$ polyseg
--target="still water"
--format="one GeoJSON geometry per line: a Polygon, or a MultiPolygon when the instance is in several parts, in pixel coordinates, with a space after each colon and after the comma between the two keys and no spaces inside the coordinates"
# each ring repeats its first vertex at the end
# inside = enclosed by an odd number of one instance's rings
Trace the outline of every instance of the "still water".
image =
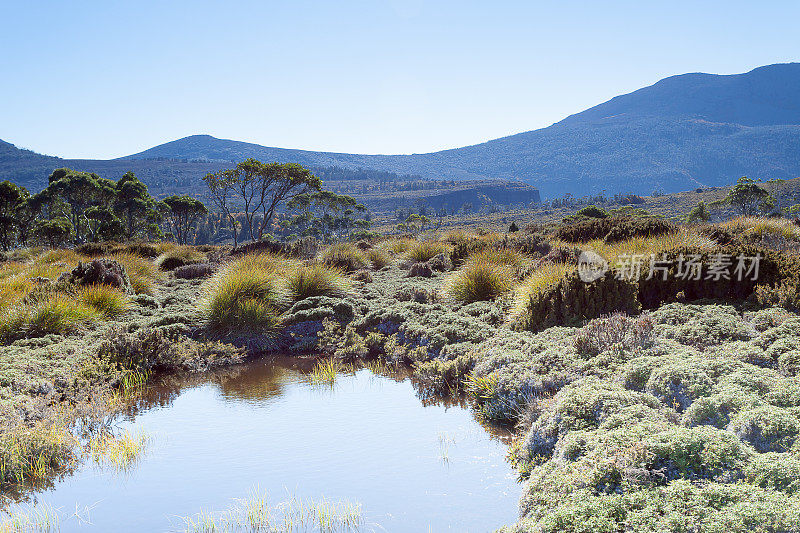
{"type": "Polygon", "coordinates": [[[483,532],[515,521],[520,488],[505,457],[509,435],[499,429],[481,426],[467,405],[422,402],[409,379],[379,376],[365,369],[339,375],[333,386],[311,382],[306,362],[264,359],[230,369],[187,378],[172,377],[148,389],[136,410],[118,422],[119,429],[148,435],[147,449],[128,471],[122,474],[89,462],[31,498],[70,517],[61,521],[60,531],[140,532],[185,531],[184,517],[194,516],[201,511],[220,511],[256,490],[269,495],[270,501],[279,502],[292,496],[359,502],[364,517],[360,531],[418,532],[431,531],[483,532]]]}

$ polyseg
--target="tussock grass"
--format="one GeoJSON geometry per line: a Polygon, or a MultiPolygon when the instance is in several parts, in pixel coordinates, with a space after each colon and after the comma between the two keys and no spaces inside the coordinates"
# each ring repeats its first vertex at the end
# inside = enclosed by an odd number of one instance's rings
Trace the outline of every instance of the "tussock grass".
{"type": "Polygon", "coordinates": [[[285,287],[287,295],[292,302],[316,296],[342,296],[350,290],[350,285],[344,272],[336,268],[332,268],[320,263],[315,263],[307,265],[300,265],[290,269],[285,275],[285,287]]]}
{"type": "Polygon", "coordinates": [[[721,223],[715,225],[734,234],[749,235],[756,235],[760,237],[767,235],[772,235],[781,237],[792,240],[800,240],[800,226],[795,225],[790,219],[780,218],[740,217],[721,223]]]}
{"type": "Polygon", "coordinates": [[[507,266],[488,263],[469,262],[458,270],[450,274],[445,280],[442,291],[445,297],[454,301],[466,303],[493,300],[511,289],[515,278],[513,271],[507,266]]]}
{"type": "Polygon", "coordinates": [[[29,505],[16,509],[10,514],[0,519],[0,533],[55,533],[61,530],[61,514],[54,508],[45,504],[36,504],[34,505],[29,505]]]}
{"type": "Polygon", "coordinates": [[[134,466],[144,452],[149,442],[149,437],[143,433],[135,434],[128,432],[115,436],[105,430],[94,436],[89,442],[89,453],[95,464],[111,468],[118,472],[127,472],[134,466]]]}
{"type": "Polygon", "coordinates": [[[237,261],[228,265],[212,277],[204,288],[204,296],[201,302],[201,308],[204,312],[212,329],[232,331],[270,331],[279,325],[279,310],[284,300],[280,273],[286,260],[268,254],[248,255],[237,261]]]}
{"type": "Polygon", "coordinates": [[[392,238],[384,241],[378,244],[377,248],[385,251],[393,255],[397,255],[405,253],[416,241],[409,238],[392,238]]]}
{"type": "Polygon", "coordinates": [[[629,240],[613,243],[606,243],[601,240],[596,240],[586,243],[582,248],[594,251],[607,260],[612,267],[616,264],[625,256],[641,255],[648,256],[661,253],[676,248],[688,246],[712,250],[717,247],[716,243],[709,238],[684,229],[678,232],[654,237],[637,237],[629,240]]]}
{"type": "Polygon", "coordinates": [[[72,420],[67,410],[60,410],[47,417],[30,425],[21,423],[17,425],[5,425],[0,430],[0,485],[19,484],[44,478],[53,472],[61,470],[76,459],[75,453],[78,442],[70,428],[72,420]]]}
{"type": "Polygon", "coordinates": [[[318,362],[314,367],[311,373],[311,379],[312,383],[333,385],[335,382],[338,374],[347,371],[351,368],[337,359],[330,358],[318,362]]]}
{"type": "Polygon", "coordinates": [[[99,321],[104,318],[103,313],[87,303],[83,303],[68,295],[61,293],[56,293],[19,312],[25,314],[16,319],[22,322],[24,331],[26,336],[42,336],[53,333],[58,334],[73,332],[90,323],[99,321]]]}
{"type": "Polygon", "coordinates": [[[514,300],[510,316],[512,322],[515,322],[517,317],[524,315],[527,311],[532,298],[542,293],[559,282],[568,272],[573,271],[575,267],[571,265],[561,264],[544,264],[533,272],[515,288],[514,300]]]}
{"type": "Polygon", "coordinates": [[[321,253],[321,261],[328,265],[340,268],[347,272],[351,272],[362,269],[367,268],[368,264],[368,259],[360,249],[350,243],[338,243],[330,246],[321,253]]]}
{"type": "Polygon", "coordinates": [[[68,265],[75,265],[79,262],[87,260],[89,258],[69,249],[51,249],[34,258],[34,264],[53,264],[62,263],[68,265]]]}
{"type": "Polygon", "coordinates": [[[490,248],[478,251],[468,256],[466,262],[481,263],[517,268],[523,264],[523,259],[521,255],[513,250],[505,248],[500,249],[490,248]]]}
{"type": "Polygon", "coordinates": [[[406,252],[406,258],[412,261],[419,262],[425,262],[437,255],[441,253],[448,254],[451,248],[445,243],[437,241],[427,240],[425,241],[418,241],[413,243],[406,252]]]}
{"type": "Polygon", "coordinates": [[[204,262],[207,260],[206,254],[190,246],[175,246],[162,253],[156,258],[155,263],[158,268],[165,271],[172,270],[180,266],[204,262]]]}
{"type": "Polygon", "coordinates": [[[80,304],[84,304],[92,308],[101,314],[104,318],[110,318],[117,317],[128,309],[130,305],[130,299],[117,289],[106,285],[88,285],[77,289],[75,296],[75,300],[80,304]]]}
{"type": "Polygon", "coordinates": [[[131,253],[122,252],[111,255],[110,258],[117,261],[124,266],[135,293],[153,295],[155,290],[155,285],[157,281],[161,280],[164,276],[154,262],[147,258],[131,253]]]}
{"type": "Polygon", "coordinates": [[[373,248],[368,250],[366,254],[367,258],[371,264],[373,269],[379,270],[387,266],[391,263],[391,258],[385,250],[377,248],[373,248]]]}

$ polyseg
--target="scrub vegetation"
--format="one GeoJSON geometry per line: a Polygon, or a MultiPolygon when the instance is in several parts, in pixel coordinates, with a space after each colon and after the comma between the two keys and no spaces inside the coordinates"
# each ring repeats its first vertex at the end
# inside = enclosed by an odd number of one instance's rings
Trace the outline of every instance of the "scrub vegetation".
{"type": "MultiPolygon", "coordinates": [[[[276,353],[318,358],[309,380],[332,385],[338,373],[360,366],[405,369],[423,395],[468,395],[481,418],[515,427],[517,435],[508,455],[525,485],[518,521],[506,531],[795,531],[800,520],[800,349],[798,225],[790,219],[746,216],[712,224],[694,216],[691,225],[631,212],[623,214],[595,207],[566,215],[560,223],[516,224],[511,232],[424,229],[421,223],[404,235],[367,235],[350,225],[347,240],[339,224],[289,242],[265,238],[237,248],[160,243],[88,242],[71,249],[15,248],[0,262],[0,485],[7,490],[63,472],[87,456],[124,471],[147,445],[145,436],[102,434],[109,416],[154,375],[165,372],[197,372],[252,356],[276,353]],[[582,250],[596,253],[606,262],[607,270],[587,280],[579,260],[582,250]],[[758,270],[736,279],[737,261],[758,256],[758,270]],[[721,253],[732,259],[728,276],[708,275],[721,253]],[[683,276],[689,256],[704,266],[699,277],[683,276]],[[643,261],[640,270],[632,267],[634,257],[643,261]],[[664,268],[650,270],[652,259],[664,268]]],[[[259,494],[224,513],[201,513],[185,520],[189,531],[251,528],[249,520],[275,528],[355,529],[361,522],[358,507],[298,500],[274,506],[259,494]]],[[[251,214],[246,234],[262,233],[257,217],[251,214]]],[[[319,212],[303,224],[314,228],[328,219],[319,212]]],[[[441,441],[441,455],[447,460],[447,440],[441,441]]]]}

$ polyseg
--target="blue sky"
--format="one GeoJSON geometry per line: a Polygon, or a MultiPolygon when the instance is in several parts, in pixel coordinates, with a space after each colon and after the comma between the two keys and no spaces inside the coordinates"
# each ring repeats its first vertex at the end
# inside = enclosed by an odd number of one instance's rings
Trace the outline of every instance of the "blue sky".
{"type": "Polygon", "coordinates": [[[273,146],[361,153],[416,153],[461,146],[545,126],[612,97],[653,83],[664,77],[687,72],[740,73],[765,64],[800,60],[800,2],[677,1],[663,2],[574,2],[409,0],[241,2],[234,1],[30,2],[0,2],[0,138],[39,152],[65,157],[110,158],[126,155],[183,136],[201,133],[273,146]]]}

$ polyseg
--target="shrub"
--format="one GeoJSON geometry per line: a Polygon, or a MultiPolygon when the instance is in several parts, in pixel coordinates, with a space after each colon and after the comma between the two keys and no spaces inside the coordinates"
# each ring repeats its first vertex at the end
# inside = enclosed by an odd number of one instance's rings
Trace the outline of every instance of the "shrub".
{"type": "Polygon", "coordinates": [[[657,398],[667,406],[682,412],[691,405],[693,401],[702,396],[710,395],[713,387],[713,381],[705,372],[689,365],[668,364],[654,369],[645,386],[645,390],[657,398]]]}
{"type": "Polygon", "coordinates": [[[610,217],[607,211],[594,205],[590,205],[581,209],[575,213],[575,216],[582,217],[604,219],[610,217]]]}
{"type": "Polygon", "coordinates": [[[62,274],[58,279],[59,283],[73,284],[78,286],[95,285],[97,284],[106,285],[117,288],[125,292],[130,292],[131,288],[130,280],[124,266],[116,260],[106,259],[94,259],[89,262],[80,262],[71,272],[62,274]]]}
{"type": "Polygon", "coordinates": [[[418,241],[413,243],[406,252],[406,258],[415,262],[426,262],[435,256],[442,253],[449,253],[449,246],[446,244],[441,242],[427,240],[429,241],[418,241]]]}
{"type": "Polygon", "coordinates": [[[278,311],[282,301],[281,283],[279,277],[280,261],[271,256],[262,254],[254,256],[247,256],[218,272],[207,284],[201,307],[207,318],[210,327],[217,330],[249,332],[268,331],[276,328],[279,322],[278,311]]]}
{"type": "Polygon", "coordinates": [[[343,296],[350,288],[344,273],[340,270],[317,263],[302,265],[288,271],[285,277],[285,285],[287,294],[293,303],[310,297],[321,296],[343,296]]]}
{"type": "Polygon", "coordinates": [[[155,258],[161,254],[162,250],[154,244],[142,242],[134,242],[126,245],[122,248],[121,252],[149,259],[155,258]]]}
{"type": "Polygon", "coordinates": [[[428,261],[428,264],[432,270],[442,272],[450,271],[453,267],[451,260],[447,254],[442,253],[435,256],[428,261]]]}
{"type": "Polygon", "coordinates": [[[128,309],[130,301],[122,292],[117,289],[104,285],[88,285],[78,289],[75,295],[76,301],[80,304],[84,304],[89,306],[97,311],[107,318],[112,318],[118,316],[128,309]]]}
{"type": "Polygon", "coordinates": [[[380,270],[387,266],[391,263],[391,259],[388,254],[384,251],[380,249],[373,247],[367,251],[367,258],[371,264],[373,269],[380,270]]]}
{"type": "Polygon", "coordinates": [[[425,277],[427,278],[432,277],[433,273],[432,268],[426,263],[422,262],[418,262],[411,265],[408,273],[408,277],[425,277]]]}
{"type": "Polygon", "coordinates": [[[509,267],[488,263],[469,262],[459,270],[451,274],[445,281],[442,291],[445,296],[452,300],[465,303],[490,300],[497,298],[511,289],[514,281],[514,276],[509,267]]]}
{"type": "Polygon", "coordinates": [[[337,267],[347,272],[351,272],[367,268],[368,266],[368,261],[363,252],[350,243],[337,243],[324,250],[321,256],[321,261],[330,266],[337,267]]]}
{"type": "Polygon", "coordinates": [[[593,320],[583,327],[574,340],[574,346],[577,352],[589,356],[595,356],[611,348],[629,350],[647,347],[652,344],[653,328],[653,321],[648,317],[633,318],[621,313],[614,313],[608,316],[593,320]]]}
{"type": "Polygon", "coordinates": [[[453,265],[459,266],[466,258],[473,254],[489,247],[488,241],[464,234],[454,234],[449,237],[453,246],[450,252],[450,259],[453,265]]]}
{"type": "Polygon", "coordinates": [[[505,241],[506,246],[522,254],[534,254],[543,256],[549,253],[552,249],[551,244],[541,235],[534,233],[527,233],[516,236],[505,241]]]}
{"type": "Polygon", "coordinates": [[[555,266],[539,274],[535,273],[523,283],[517,293],[515,308],[512,314],[512,320],[517,329],[537,331],[555,326],[575,324],[617,311],[635,315],[640,309],[636,284],[623,279],[617,279],[612,272],[606,272],[605,275],[589,283],[583,282],[576,272],[568,272],[562,277],[556,278],[558,272],[566,269],[555,266]]]}
{"type": "Polygon", "coordinates": [[[175,278],[190,279],[204,278],[212,276],[219,269],[219,263],[206,262],[204,263],[199,263],[177,267],[174,271],[175,278]]]}
{"type": "Polygon", "coordinates": [[[784,452],[789,450],[797,439],[800,428],[800,421],[787,410],[772,406],[761,406],[753,409],[740,412],[736,418],[732,420],[728,429],[744,441],[750,444],[759,452],[784,452]]]}
{"type": "Polygon", "coordinates": [[[575,243],[584,243],[594,240],[602,239],[605,243],[612,243],[624,241],[636,237],[655,237],[676,232],[678,227],[661,219],[651,218],[612,217],[610,218],[593,218],[579,221],[559,227],[555,233],[555,237],[566,242],[575,243]]]}
{"type": "Polygon", "coordinates": [[[175,268],[189,264],[194,264],[206,261],[206,255],[190,246],[177,246],[159,255],[156,259],[155,262],[159,269],[166,271],[174,270],[175,268]]]}

